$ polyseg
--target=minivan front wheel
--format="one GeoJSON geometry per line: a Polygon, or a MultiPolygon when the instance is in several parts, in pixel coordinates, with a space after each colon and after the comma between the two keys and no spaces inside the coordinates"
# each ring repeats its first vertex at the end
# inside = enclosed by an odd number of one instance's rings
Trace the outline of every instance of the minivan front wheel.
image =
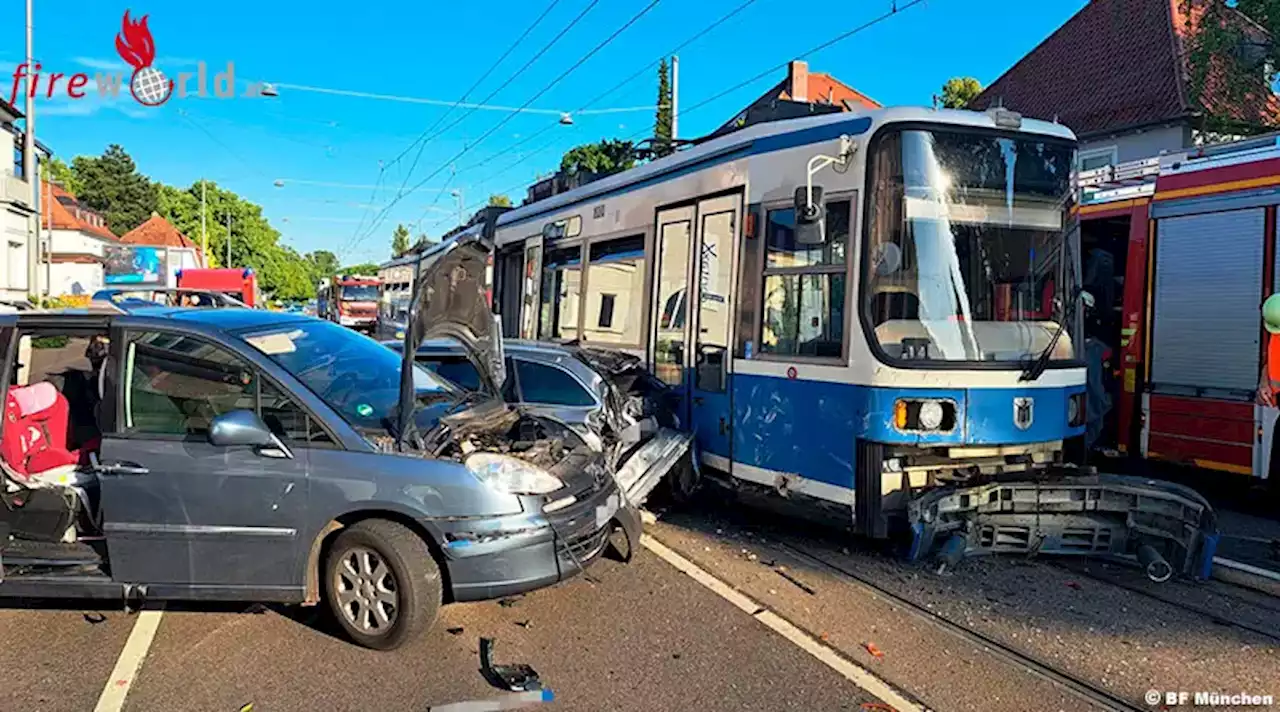
{"type": "Polygon", "coordinates": [[[441,605],[442,583],[439,569],[426,544],[417,534],[400,524],[385,520],[364,520],[340,532],[329,552],[325,565],[326,599],[338,623],[354,642],[373,649],[391,650],[426,631],[434,621],[441,605]]]}

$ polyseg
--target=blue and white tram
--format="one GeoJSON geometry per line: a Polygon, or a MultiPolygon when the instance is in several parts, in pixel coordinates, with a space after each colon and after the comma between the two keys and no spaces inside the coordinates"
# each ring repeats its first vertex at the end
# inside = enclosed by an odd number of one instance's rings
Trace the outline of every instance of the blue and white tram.
{"type": "Polygon", "coordinates": [[[494,234],[497,268],[494,301],[508,337],[562,341],[627,350],[645,357],[654,373],[684,394],[682,419],[694,430],[702,464],[731,477],[846,507],[860,532],[882,537],[899,524],[916,530],[937,511],[972,506],[959,500],[934,501],[931,512],[919,510],[918,494],[937,486],[1053,469],[1085,427],[1085,373],[1076,314],[1079,255],[1067,208],[1076,140],[1068,128],[998,109],[986,113],[891,107],[862,114],[833,114],[757,125],[500,215],[494,234]]]}

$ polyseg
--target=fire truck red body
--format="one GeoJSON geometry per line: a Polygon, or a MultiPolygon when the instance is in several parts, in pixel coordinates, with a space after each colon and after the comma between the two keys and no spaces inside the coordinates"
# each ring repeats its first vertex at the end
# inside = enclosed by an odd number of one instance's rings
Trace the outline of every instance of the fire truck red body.
{"type": "Polygon", "coordinates": [[[373,334],[376,328],[381,287],[381,280],[376,277],[358,276],[334,276],[330,282],[326,301],[328,313],[324,317],[352,329],[373,334]]]}
{"type": "Polygon", "coordinates": [[[196,289],[223,293],[241,301],[251,307],[258,307],[260,302],[256,275],[251,268],[218,268],[214,269],[184,269],[177,272],[176,287],[182,289],[196,289]]]}
{"type": "Polygon", "coordinates": [[[1260,303],[1277,289],[1277,208],[1280,204],[1280,136],[1274,135],[1160,156],[1079,174],[1082,248],[1086,274],[1094,250],[1106,251],[1113,262],[1113,296],[1101,305],[1104,339],[1118,354],[1106,440],[1121,453],[1276,481],[1273,448],[1277,408],[1257,404],[1256,393],[1266,341],[1260,315],[1260,303]]]}

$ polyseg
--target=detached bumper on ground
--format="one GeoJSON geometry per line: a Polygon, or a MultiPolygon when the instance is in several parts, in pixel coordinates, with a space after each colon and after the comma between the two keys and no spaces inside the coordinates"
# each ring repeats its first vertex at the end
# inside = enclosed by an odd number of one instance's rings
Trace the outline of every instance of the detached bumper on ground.
{"type": "Polygon", "coordinates": [[[1218,540],[1217,520],[1208,502],[1195,491],[1181,485],[1135,477],[1096,474],[989,483],[968,487],[948,487],[925,493],[908,504],[908,519],[912,535],[910,559],[922,558],[939,548],[941,560],[954,562],[967,555],[998,553],[1033,553],[1104,556],[1138,561],[1154,580],[1167,567],[1184,576],[1201,579],[1209,577],[1218,540]]]}

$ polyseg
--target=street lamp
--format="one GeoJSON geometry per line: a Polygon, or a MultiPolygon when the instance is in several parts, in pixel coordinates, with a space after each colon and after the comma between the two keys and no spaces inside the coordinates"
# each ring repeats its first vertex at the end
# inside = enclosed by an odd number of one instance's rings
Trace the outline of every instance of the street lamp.
{"type": "Polygon", "coordinates": [[[451,195],[457,200],[459,225],[465,224],[464,215],[464,207],[463,194],[460,189],[451,190],[451,195]]]}
{"type": "Polygon", "coordinates": [[[278,188],[283,187],[284,187],[285,183],[286,182],[282,179],[278,179],[273,182],[274,186],[278,188]]]}
{"type": "Polygon", "coordinates": [[[571,115],[567,112],[562,112],[559,121],[561,125],[569,126],[574,124],[574,121],[571,115]]]}

